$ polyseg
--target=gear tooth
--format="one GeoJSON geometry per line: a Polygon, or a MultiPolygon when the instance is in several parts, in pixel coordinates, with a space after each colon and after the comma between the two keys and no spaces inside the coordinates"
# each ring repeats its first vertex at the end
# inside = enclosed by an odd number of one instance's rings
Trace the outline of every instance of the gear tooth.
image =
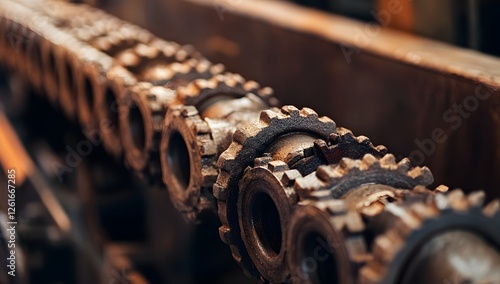
{"type": "Polygon", "coordinates": [[[412,167],[411,162],[408,158],[404,158],[397,164],[398,168],[398,171],[402,173],[407,173],[411,168],[412,167]]]}
{"type": "Polygon", "coordinates": [[[309,108],[305,107],[300,110],[300,115],[314,119],[318,119],[319,118],[317,113],[313,110],[309,108]]]}
{"type": "Polygon", "coordinates": [[[260,157],[255,159],[254,162],[255,167],[267,167],[267,166],[272,160],[272,158],[268,156],[266,157],[260,157]]]}
{"type": "Polygon", "coordinates": [[[261,112],[260,117],[260,121],[266,123],[266,124],[270,124],[271,123],[273,119],[277,118],[277,114],[275,111],[271,110],[265,110],[261,112]]]}
{"type": "Polygon", "coordinates": [[[461,189],[453,189],[447,196],[448,201],[452,208],[459,211],[463,211],[468,209],[469,205],[468,201],[464,193],[461,189]]]}
{"type": "Polygon", "coordinates": [[[274,173],[277,172],[288,170],[288,166],[285,162],[281,161],[270,161],[267,166],[270,171],[274,173]]]}
{"type": "Polygon", "coordinates": [[[414,168],[413,168],[409,171],[407,173],[408,176],[415,180],[417,180],[422,183],[426,185],[430,185],[433,181],[433,177],[428,168],[424,167],[425,168],[416,167],[414,168]]]}
{"type": "Polygon", "coordinates": [[[244,90],[248,92],[250,92],[254,90],[256,90],[260,88],[260,86],[257,82],[253,81],[247,81],[243,86],[244,90]]]}
{"type": "Polygon", "coordinates": [[[274,94],[274,90],[270,87],[266,87],[262,88],[259,92],[259,95],[263,97],[268,97],[273,95],[274,94]]]}
{"type": "Polygon", "coordinates": [[[234,80],[240,84],[241,84],[245,83],[245,79],[239,74],[234,74],[233,77],[234,80]]]}
{"type": "Polygon", "coordinates": [[[499,199],[495,199],[490,202],[484,207],[483,212],[486,215],[490,217],[492,217],[499,213],[500,211],[500,201],[499,199]]]}
{"type": "Polygon", "coordinates": [[[217,64],[210,67],[210,73],[213,74],[218,74],[223,72],[225,68],[226,67],[222,64],[217,64]]]}
{"type": "Polygon", "coordinates": [[[386,155],[388,151],[388,150],[385,146],[381,145],[379,145],[375,147],[376,151],[383,155],[386,155]]]}
{"type": "Polygon", "coordinates": [[[372,144],[369,138],[365,136],[361,135],[357,137],[356,138],[357,142],[364,145],[370,145],[372,144]]]}
{"type": "Polygon", "coordinates": [[[318,179],[324,182],[328,182],[333,176],[331,169],[329,166],[321,166],[316,170],[315,174],[318,179]]]}
{"type": "Polygon", "coordinates": [[[289,116],[294,117],[298,117],[299,115],[299,109],[297,107],[290,105],[286,105],[281,108],[281,113],[282,113],[289,116]]]}
{"type": "Polygon", "coordinates": [[[349,131],[350,132],[347,132],[341,135],[344,140],[348,143],[352,143],[357,142],[357,140],[353,133],[349,131]]]}
{"type": "Polygon", "coordinates": [[[448,191],[449,189],[449,187],[445,185],[440,185],[436,187],[435,192],[439,192],[444,193],[448,191]]]}
{"type": "Polygon", "coordinates": [[[197,88],[193,88],[190,90],[194,93],[195,92],[197,93],[192,95],[196,95],[200,92],[198,91],[209,88],[210,82],[209,80],[201,79],[196,79],[191,85],[197,88]]]}
{"type": "Polygon", "coordinates": [[[417,216],[421,219],[428,219],[436,216],[441,212],[434,207],[427,206],[422,203],[418,202],[416,203],[411,205],[410,208],[411,213],[417,216]]]}
{"type": "Polygon", "coordinates": [[[181,108],[181,115],[185,118],[194,116],[198,115],[198,110],[193,106],[186,106],[181,108]]]}
{"type": "Polygon", "coordinates": [[[334,132],[330,134],[328,138],[328,142],[333,145],[338,143],[341,137],[338,132],[334,132]]]}
{"type": "Polygon", "coordinates": [[[229,173],[222,171],[220,171],[216,182],[213,186],[213,195],[219,200],[223,200],[224,202],[227,198],[228,193],[226,189],[229,178],[229,173]]]}
{"type": "MultiPolygon", "coordinates": [[[[342,158],[342,159],[339,163],[339,169],[342,169],[343,172],[348,172],[354,169],[363,170],[367,169],[363,166],[364,162],[363,160],[358,160],[347,158],[342,158]]],[[[366,163],[370,163],[369,159],[366,163]]]]}
{"type": "Polygon", "coordinates": [[[335,132],[336,127],[336,123],[330,118],[326,116],[322,116],[317,119],[323,123],[323,124],[327,125],[327,127],[331,129],[330,132],[331,133],[335,132]]]}
{"type": "Polygon", "coordinates": [[[484,191],[480,190],[481,191],[476,191],[469,193],[467,197],[468,203],[472,206],[479,207],[483,205],[485,200],[486,196],[484,191]]]}
{"type": "Polygon", "coordinates": [[[450,204],[446,196],[447,195],[445,195],[441,193],[436,193],[436,194],[433,199],[434,204],[436,207],[436,208],[440,210],[444,210],[450,207],[450,204]]]}
{"type": "Polygon", "coordinates": [[[237,129],[233,134],[233,140],[241,145],[243,145],[246,141],[248,138],[248,137],[245,132],[244,133],[241,129],[237,129]]]}
{"type": "Polygon", "coordinates": [[[233,75],[226,76],[224,82],[226,85],[233,88],[237,86],[239,82],[238,83],[237,76],[235,74],[231,74],[233,75]]]}
{"type": "Polygon", "coordinates": [[[376,157],[371,154],[365,154],[363,158],[362,159],[362,163],[363,169],[367,169],[371,167],[372,165],[377,163],[379,161],[376,157]]]}
{"type": "Polygon", "coordinates": [[[380,159],[380,163],[381,167],[389,169],[392,169],[396,163],[396,159],[394,155],[392,154],[386,154],[385,156],[380,159]]]}
{"type": "Polygon", "coordinates": [[[433,183],[434,182],[434,178],[432,173],[428,167],[423,167],[422,170],[422,179],[421,183],[427,186],[433,183]]]}
{"type": "Polygon", "coordinates": [[[287,187],[291,187],[294,184],[295,180],[301,177],[303,177],[302,176],[298,170],[292,169],[294,170],[289,170],[285,171],[282,177],[281,181],[283,185],[287,187]]]}

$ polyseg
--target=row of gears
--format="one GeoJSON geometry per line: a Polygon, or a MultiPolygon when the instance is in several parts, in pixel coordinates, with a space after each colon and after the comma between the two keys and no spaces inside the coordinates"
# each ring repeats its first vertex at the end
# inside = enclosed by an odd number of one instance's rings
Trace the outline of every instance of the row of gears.
{"type": "Polygon", "coordinates": [[[397,162],[384,146],[374,146],[368,138],[354,134],[308,108],[299,109],[293,106],[279,107],[271,89],[224,71],[223,65],[211,63],[192,48],[159,39],[147,31],[106,14],[95,8],[56,1],[17,1],[5,0],[0,3],[0,57],[6,66],[22,75],[71,119],[77,118],[89,139],[99,139],[109,154],[124,163],[137,174],[152,183],[167,187],[172,203],[189,221],[202,222],[206,214],[218,214],[221,223],[220,238],[230,247],[233,256],[247,274],[263,282],[282,283],[453,283],[498,283],[500,279],[500,204],[497,199],[484,206],[485,196],[481,191],[466,195],[460,190],[448,191],[446,185],[428,190],[434,179],[427,167],[414,167],[407,158],[397,162]]]}

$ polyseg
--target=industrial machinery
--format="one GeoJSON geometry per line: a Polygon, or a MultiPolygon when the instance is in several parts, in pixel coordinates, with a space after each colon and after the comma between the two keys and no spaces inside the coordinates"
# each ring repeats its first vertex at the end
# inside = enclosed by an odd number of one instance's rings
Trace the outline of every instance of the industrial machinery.
{"type": "MultiPolygon", "coordinates": [[[[52,0],[0,0],[0,58],[4,74],[2,102],[4,113],[0,117],[1,164],[5,168],[6,206],[2,213],[2,272],[0,283],[223,283],[259,281],[273,283],[500,283],[500,203],[498,199],[499,139],[499,120],[488,120],[483,129],[464,134],[473,146],[492,149],[492,157],[480,155],[490,168],[482,174],[486,190],[469,190],[470,178],[465,191],[442,184],[445,161],[441,161],[439,185],[428,167],[421,165],[431,151],[444,151],[442,146],[451,134],[438,127],[431,130],[431,139],[416,140],[421,147],[405,158],[383,146],[376,146],[365,136],[357,136],[349,129],[307,107],[300,108],[287,104],[287,95],[277,97],[273,89],[226,70],[225,65],[213,63],[192,46],[161,39],[154,34],[91,5],[52,0]]],[[[482,84],[472,89],[467,82],[451,83],[449,89],[465,85],[476,92],[465,97],[459,113],[471,114],[472,107],[488,100],[490,114],[498,119],[499,108],[498,77],[483,78],[482,70],[468,71],[452,65],[453,74],[472,80],[481,76],[482,84]]],[[[235,21],[230,15],[242,7],[250,11],[257,6],[237,2],[213,5],[221,20],[235,21]]],[[[216,36],[210,42],[225,54],[241,55],[237,44],[216,36]]],[[[354,55],[368,56],[351,43],[344,43],[339,50],[349,62],[354,55]]],[[[453,127],[461,123],[454,112],[445,110],[444,120],[453,127]]],[[[427,58],[415,53],[403,59],[418,64],[427,58]]],[[[263,12],[268,4],[303,10],[289,3],[265,3],[263,12]]],[[[369,62],[382,67],[378,60],[365,59],[360,68],[369,62]]],[[[425,62],[423,69],[440,68],[425,62]]],[[[195,1],[184,6],[205,7],[195,1]]],[[[301,73],[319,72],[303,67],[301,73]]],[[[301,82],[285,82],[291,88],[301,82]]],[[[390,109],[383,104],[368,107],[390,109]]],[[[440,110],[430,110],[430,118],[440,110]]],[[[94,3],[106,8],[109,3],[94,3]]]]}

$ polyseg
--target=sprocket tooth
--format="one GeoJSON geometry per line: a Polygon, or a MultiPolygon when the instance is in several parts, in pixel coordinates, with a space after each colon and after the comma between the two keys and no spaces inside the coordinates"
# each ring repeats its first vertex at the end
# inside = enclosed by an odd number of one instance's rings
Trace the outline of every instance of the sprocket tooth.
{"type": "Polygon", "coordinates": [[[317,113],[313,110],[309,108],[305,107],[299,111],[301,116],[307,117],[313,119],[319,119],[319,117],[317,113]]]}
{"type": "Polygon", "coordinates": [[[437,192],[443,193],[448,192],[449,188],[448,186],[442,184],[438,186],[437,186],[434,191],[437,192]]]}
{"type": "Polygon", "coordinates": [[[447,195],[449,203],[454,210],[456,210],[460,211],[465,210],[469,208],[469,203],[464,193],[461,189],[455,189],[450,192],[447,195]]]}
{"type": "Polygon", "coordinates": [[[369,169],[371,167],[378,162],[378,159],[374,156],[371,154],[367,154],[363,156],[360,169],[363,170],[369,169]]]}
{"type": "Polygon", "coordinates": [[[409,159],[405,157],[397,164],[399,172],[406,173],[410,170],[411,170],[412,166],[410,159],[409,159]]]}
{"type": "Polygon", "coordinates": [[[388,151],[388,150],[385,146],[381,145],[377,145],[379,146],[375,146],[376,151],[383,155],[386,155],[388,151]]]}
{"type": "Polygon", "coordinates": [[[284,171],[288,169],[288,165],[285,162],[281,161],[271,161],[273,162],[269,162],[267,166],[270,171],[274,173],[277,172],[284,171]]]}
{"type": "Polygon", "coordinates": [[[298,171],[294,169],[292,170],[285,171],[281,180],[282,184],[287,187],[292,187],[296,179],[300,178],[302,176],[299,171],[298,171]]]}
{"type": "Polygon", "coordinates": [[[300,112],[298,108],[294,106],[290,105],[286,105],[282,107],[280,111],[282,112],[280,113],[293,117],[298,117],[300,114],[300,112]]]}
{"type": "Polygon", "coordinates": [[[483,212],[486,215],[490,217],[492,217],[499,213],[500,211],[500,200],[498,199],[494,199],[496,200],[493,200],[484,207],[483,212]]]}
{"type": "Polygon", "coordinates": [[[478,207],[483,206],[486,196],[485,192],[481,190],[482,191],[476,191],[472,192],[467,196],[467,200],[470,205],[476,207],[478,207]]]}
{"type": "Polygon", "coordinates": [[[385,156],[380,159],[380,163],[381,167],[383,167],[388,169],[392,169],[395,167],[397,167],[396,163],[396,159],[394,155],[392,154],[386,154],[385,156]]]}
{"type": "Polygon", "coordinates": [[[278,117],[278,116],[276,112],[272,110],[265,110],[261,112],[260,117],[260,122],[261,122],[268,125],[275,119],[278,117]]]}

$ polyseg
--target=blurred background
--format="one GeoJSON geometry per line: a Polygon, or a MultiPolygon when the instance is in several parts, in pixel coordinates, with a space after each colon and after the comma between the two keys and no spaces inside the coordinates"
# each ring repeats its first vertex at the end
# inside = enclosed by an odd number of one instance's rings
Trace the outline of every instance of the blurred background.
{"type": "MultiPolygon", "coordinates": [[[[370,137],[373,143],[384,145],[399,158],[409,157],[415,165],[427,165],[434,174],[436,186],[442,184],[470,191],[484,188],[489,198],[500,197],[500,62],[500,39],[497,31],[500,26],[500,2],[493,0],[418,0],[299,0],[289,1],[243,0],[88,0],[75,2],[93,5],[111,14],[150,30],[161,38],[192,45],[210,60],[224,64],[229,70],[273,88],[282,103],[311,107],[321,115],[327,115],[356,134],[370,137]],[[477,108],[468,106],[471,97],[482,97],[477,108]],[[435,133],[438,128],[445,134],[437,140],[435,133]]],[[[219,221],[214,218],[198,226],[188,224],[169,203],[166,190],[146,184],[112,159],[98,146],[81,158],[71,157],[71,153],[86,139],[76,122],[68,121],[57,107],[34,93],[18,74],[2,69],[0,76],[0,161],[4,169],[0,178],[2,186],[7,183],[6,170],[12,163],[28,174],[17,177],[18,250],[27,257],[18,261],[19,278],[0,277],[0,283],[232,283],[255,283],[243,274],[218,236],[219,221]],[[59,167],[71,158],[76,166],[62,175],[59,167]]],[[[2,194],[0,201],[4,221],[6,197],[2,194]]]]}

